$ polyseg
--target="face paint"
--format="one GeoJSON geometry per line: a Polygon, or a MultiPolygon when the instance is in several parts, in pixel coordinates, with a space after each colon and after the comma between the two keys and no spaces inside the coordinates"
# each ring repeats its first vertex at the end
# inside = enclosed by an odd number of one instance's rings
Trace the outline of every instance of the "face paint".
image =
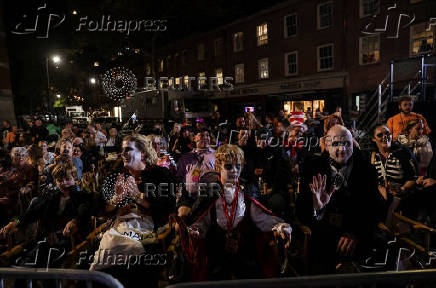
{"type": "Polygon", "coordinates": [[[224,163],[220,165],[220,172],[221,180],[222,184],[230,183],[233,184],[237,184],[243,167],[244,166],[240,163],[224,163]]]}
{"type": "Polygon", "coordinates": [[[380,126],[374,131],[374,135],[373,140],[376,144],[379,150],[380,151],[385,150],[391,147],[392,141],[392,136],[389,130],[386,126],[380,126]]]}
{"type": "Polygon", "coordinates": [[[124,167],[128,169],[132,169],[139,166],[141,164],[142,160],[142,155],[140,150],[136,147],[135,142],[129,141],[123,141],[122,148],[122,154],[121,154],[124,165],[124,167]]]}
{"type": "Polygon", "coordinates": [[[333,159],[336,163],[341,164],[345,164],[349,159],[352,155],[353,151],[353,143],[352,138],[350,134],[340,130],[338,131],[334,131],[327,136],[326,142],[328,151],[331,159],[333,159]]]}

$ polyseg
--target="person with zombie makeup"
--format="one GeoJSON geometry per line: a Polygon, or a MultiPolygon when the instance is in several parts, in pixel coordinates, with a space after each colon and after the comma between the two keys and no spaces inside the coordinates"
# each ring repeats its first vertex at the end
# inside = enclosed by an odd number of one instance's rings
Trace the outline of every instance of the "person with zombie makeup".
{"type": "Polygon", "coordinates": [[[371,153],[371,163],[375,168],[377,172],[378,184],[378,189],[380,193],[385,201],[386,212],[386,223],[390,226],[393,212],[398,209],[406,209],[409,205],[414,197],[413,192],[416,184],[415,182],[417,174],[417,165],[415,157],[407,148],[392,141],[392,133],[386,125],[377,125],[373,132],[372,141],[376,144],[377,150],[371,153]]]}
{"type": "Polygon", "coordinates": [[[215,155],[216,159],[216,171],[205,174],[201,181],[208,184],[208,197],[198,197],[190,218],[192,223],[188,229],[196,241],[203,242],[193,246],[205,249],[197,253],[199,263],[206,262],[207,272],[207,279],[214,280],[273,277],[278,277],[280,262],[269,243],[273,238],[273,231],[277,231],[284,240],[285,246],[289,248],[292,228],[280,218],[274,215],[257,201],[246,194],[243,186],[239,185],[239,179],[244,163],[244,153],[237,145],[226,144],[219,147],[215,155]]]}
{"type": "Polygon", "coordinates": [[[34,249],[29,249],[30,252],[26,253],[17,264],[26,266],[31,265],[31,267],[60,267],[62,260],[55,257],[49,258],[49,248],[55,248],[59,251],[64,251],[65,256],[71,248],[71,241],[70,236],[73,235],[77,241],[83,241],[91,229],[89,224],[90,214],[90,208],[88,195],[77,190],[77,169],[70,163],[58,164],[53,170],[52,176],[55,181],[55,186],[44,186],[40,195],[32,199],[31,203],[25,213],[21,216],[15,218],[0,230],[0,238],[4,238],[20,229],[26,229],[26,226],[37,221],[40,223],[36,239],[37,244],[34,249]]]}
{"type": "Polygon", "coordinates": [[[168,221],[169,215],[175,211],[175,182],[168,169],[156,165],[158,157],[150,142],[143,135],[134,134],[124,137],[122,144],[122,151],[121,155],[123,167],[108,176],[103,185],[102,194],[106,201],[106,214],[116,216],[110,229],[104,234],[89,270],[97,270],[111,274],[122,282],[125,287],[130,287],[146,278],[148,287],[158,287],[160,265],[146,265],[146,255],[161,255],[160,246],[155,236],[168,221]],[[120,265],[115,265],[107,258],[122,257],[130,261],[121,261],[120,265]],[[134,263],[130,263],[131,259],[139,260],[134,263]]]}
{"type": "Polygon", "coordinates": [[[404,95],[398,98],[398,105],[400,112],[387,120],[387,126],[391,132],[393,137],[393,141],[397,141],[398,136],[402,134],[406,134],[406,128],[408,123],[412,120],[416,120],[421,119],[424,126],[424,135],[428,135],[431,131],[428,125],[426,119],[422,115],[417,113],[411,112],[413,108],[413,98],[408,95],[404,95]]]}
{"type": "Polygon", "coordinates": [[[348,129],[341,125],[335,125],[327,133],[325,141],[327,153],[305,162],[302,169],[300,194],[296,204],[296,214],[299,221],[310,228],[312,232],[309,250],[309,269],[311,274],[324,274],[335,273],[337,265],[345,259],[362,259],[370,249],[378,218],[381,202],[377,187],[377,177],[373,168],[365,162],[360,150],[354,148],[352,135],[348,129]]]}

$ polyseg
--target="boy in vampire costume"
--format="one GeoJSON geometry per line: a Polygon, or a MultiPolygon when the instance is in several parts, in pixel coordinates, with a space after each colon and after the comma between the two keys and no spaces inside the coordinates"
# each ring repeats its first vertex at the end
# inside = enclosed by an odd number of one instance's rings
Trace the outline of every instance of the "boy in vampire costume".
{"type": "Polygon", "coordinates": [[[291,238],[291,227],[280,218],[274,215],[257,201],[244,193],[244,187],[239,184],[239,178],[244,162],[244,153],[238,146],[227,144],[219,147],[215,155],[216,161],[216,171],[205,174],[200,182],[207,183],[208,190],[214,189],[220,193],[209,193],[217,197],[198,197],[198,201],[193,207],[191,218],[196,220],[188,228],[198,250],[197,256],[198,262],[207,263],[207,280],[215,280],[268,277],[278,277],[280,262],[277,252],[271,244],[273,239],[273,231],[277,231],[285,243],[285,248],[289,247],[291,238]]]}

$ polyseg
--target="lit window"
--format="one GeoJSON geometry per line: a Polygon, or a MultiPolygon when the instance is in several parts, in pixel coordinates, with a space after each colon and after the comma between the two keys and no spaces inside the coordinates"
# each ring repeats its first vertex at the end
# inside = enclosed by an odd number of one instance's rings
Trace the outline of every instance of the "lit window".
{"type": "Polygon", "coordinates": [[[297,34],[297,14],[292,14],[284,17],[284,37],[286,38],[294,36],[297,34]]]}
{"type": "Polygon", "coordinates": [[[189,78],[188,74],[187,76],[186,74],[183,78],[183,82],[185,86],[188,86],[189,78]]]}
{"type": "Polygon", "coordinates": [[[162,72],[163,72],[164,68],[164,60],[160,60],[159,67],[159,71],[162,72]]]}
{"type": "Polygon", "coordinates": [[[434,50],[434,36],[435,30],[434,26],[430,26],[426,23],[422,23],[415,25],[411,26],[411,37],[410,35],[411,43],[411,56],[415,56],[423,54],[430,53],[434,50]]]}
{"type": "Polygon", "coordinates": [[[176,85],[180,85],[180,77],[176,77],[175,79],[175,83],[176,85]]]}
{"type": "MultiPolygon", "coordinates": [[[[204,85],[206,84],[206,80],[204,79],[200,79],[199,81],[200,85],[204,85]]],[[[205,79],[206,75],[205,72],[200,72],[199,74],[199,78],[202,77],[204,77],[205,79]]]]}
{"type": "Polygon", "coordinates": [[[285,54],[285,74],[286,76],[290,76],[298,74],[298,52],[296,51],[292,52],[290,52],[285,54]]]}
{"type": "Polygon", "coordinates": [[[235,83],[244,83],[244,64],[242,63],[240,64],[235,65],[235,83]]]}
{"type": "Polygon", "coordinates": [[[267,27],[267,23],[260,24],[262,25],[257,26],[256,37],[257,35],[257,46],[261,46],[267,44],[268,42],[268,36],[267,27]]]}
{"type": "Polygon", "coordinates": [[[198,60],[201,61],[205,59],[205,47],[203,43],[201,44],[199,44],[198,47],[198,60]]]}
{"type": "Polygon", "coordinates": [[[223,69],[221,68],[217,68],[216,71],[216,76],[218,79],[218,85],[223,85],[223,69]]]}
{"type": "Polygon", "coordinates": [[[331,2],[326,2],[328,3],[323,3],[318,5],[318,21],[317,26],[318,24],[318,29],[321,29],[329,27],[333,25],[333,3],[331,2]]]}
{"type": "Polygon", "coordinates": [[[380,10],[379,9],[379,0],[360,0],[360,17],[365,17],[371,15],[378,14],[380,10]]]}
{"type": "Polygon", "coordinates": [[[238,52],[243,50],[243,32],[238,32],[233,34],[233,50],[234,52],[238,52]]]}
{"type": "Polygon", "coordinates": [[[150,75],[151,73],[151,65],[148,63],[147,62],[145,69],[145,71],[146,75],[150,75]]]}
{"type": "Polygon", "coordinates": [[[369,64],[378,63],[380,59],[380,36],[378,35],[373,35],[375,36],[361,37],[360,40],[360,64],[363,65],[369,64]]]}
{"type": "Polygon", "coordinates": [[[258,60],[258,65],[259,77],[260,79],[264,79],[269,78],[269,71],[268,58],[263,58],[265,59],[258,60]]]}
{"type": "Polygon", "coordinates": [[[223,54],[223,42],[222,38],[217,38],[219,39],[215,39],[214,45],[215,49],[215,56],[218,56],[223,54]]]}
{"type": "Polygon", "coordinates": [[[322,71],[331,70],[333,69],[334,58],[333,49],[333,44],[326,44],[328,45],[323,45],[318,47],[318,71],[322,71]]]}

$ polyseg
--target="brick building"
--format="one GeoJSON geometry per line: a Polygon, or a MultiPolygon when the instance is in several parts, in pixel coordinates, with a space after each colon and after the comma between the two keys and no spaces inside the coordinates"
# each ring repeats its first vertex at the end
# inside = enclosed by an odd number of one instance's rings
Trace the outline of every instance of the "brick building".
{"type": "MultiPolygon", "coordinates": [[[[390,61],[404,62],[403,69],[398,69],[396,91],[405,85],[399,82],[412,79],[419,69],[420,55],[435,53],[434,41],[436,22],[436,1],[424,0],[290,0],[231,23],[215,30],[176,41],[158,51],[156,59],[157,76],[175,77],[198,76],[234,77],[234,90],[226,92],[213,93],[210,98],[218,104],[220,111],[228,115],[243,111],[245,106],[253,106],[261,114],[281,109],[289,110],[326,109],[331,112],[338,105],[342,106],[345,113],[358,109],[373,92],[390,71],[390,61]]],[[[151,74],[150,69],[153,65],[147,64],[146,73],[151,74]]]]}

